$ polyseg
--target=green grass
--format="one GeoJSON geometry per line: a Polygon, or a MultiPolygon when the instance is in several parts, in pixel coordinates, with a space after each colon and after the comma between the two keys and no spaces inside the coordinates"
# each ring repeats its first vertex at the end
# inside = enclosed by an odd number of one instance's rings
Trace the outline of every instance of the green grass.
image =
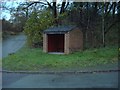
{"type": "Polygon", "coordinates": [[[57,70],[59,69],[76,68],[82,68],[86,67],[99,65],[111,63],[117,62],[118,54],[118,48],[114,46],[115,47],[110,47],[95,49],[91,49],[83,51],[77,52],[71,53],[73,54],[63,55],[50,54],[44,53],[43,54],[42,49],[38,48],[31,49],[27,47],[24,47],[16,53],[8,56],[9,57],[3,58],[3,64],[2,64],[4,69],[16,71],[14,70],[23,70],[38,71],[42,69],[53,69],[57,70]]]}

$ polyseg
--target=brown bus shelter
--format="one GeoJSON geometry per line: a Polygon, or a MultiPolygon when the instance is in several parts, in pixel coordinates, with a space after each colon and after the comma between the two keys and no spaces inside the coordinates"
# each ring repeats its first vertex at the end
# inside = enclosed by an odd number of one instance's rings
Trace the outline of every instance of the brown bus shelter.
{"type": "Polygon", "coordinates": [[[60,26],[52,27],[44,31],[43,36],[43,51],[46,52],[58,52],[62,53],[60,52],[67,54],[72,53],[70,52],[82,50],[83,46],[83,34],[81,30],[75,26],[71,25],[67,25],[69,26],[60,26]]]}

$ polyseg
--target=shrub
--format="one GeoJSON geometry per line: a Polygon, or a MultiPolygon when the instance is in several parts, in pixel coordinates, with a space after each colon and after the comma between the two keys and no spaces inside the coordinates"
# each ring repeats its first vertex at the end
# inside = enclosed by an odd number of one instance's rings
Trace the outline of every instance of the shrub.
{"type": "Polygon", "coordinates": [[[39,43],[41,46],[43,36],[42,38],[42,35],[43,30],[44,30],[48,28],[53,25],[53,20],[54,20],[50,12],[51,11],[45,10],[41,11],[43,12],[36,12],[34,11],[29,18],[26,23],[25,28],[24,26],[24,31],[27,36],[27,40],[28,44],[30,47],[36,45],[37,43],[37,47],[39,43]]]}

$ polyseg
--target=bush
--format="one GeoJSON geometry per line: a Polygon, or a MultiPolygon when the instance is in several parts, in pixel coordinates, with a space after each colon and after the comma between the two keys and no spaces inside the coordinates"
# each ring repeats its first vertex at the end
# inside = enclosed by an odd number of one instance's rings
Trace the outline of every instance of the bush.
{"type": "Polygon", "coordinates": [[[38,46],[40,44],[41,46],[42,38],[43,38],[42,35],[43,30],[47,29],[48,28],[53,25],[53,20],[54,20],[51,14],[50,15],[50,11],[46,10],[41,11],[43,12],[36,12],[34,11],[31,15],[29,19],[28,19],[24,28],[24,31],[27,36],[27,40],[28,44],[30,47],[36,45],[36,42],[38,46]]]}

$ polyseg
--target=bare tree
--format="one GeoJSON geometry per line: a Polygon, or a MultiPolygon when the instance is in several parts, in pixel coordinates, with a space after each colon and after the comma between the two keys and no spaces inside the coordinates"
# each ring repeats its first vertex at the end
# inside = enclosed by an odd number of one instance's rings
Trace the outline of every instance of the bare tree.
{"type": "MultiPolygon", "coordinates": [[[[23,9],[26,9],[28,12],[29,8],[29,7],[33,7],[33,5],[38,4],[42,6],[45,6],[51,9],[52,12],[55,19],[55,23],[58,24],[59,24],[59,21],[57,20],[58,14],[60,14],[64,13],[67,8],[69,4],[70,3],[66,0],[63,0],[61,5],[60,10],[57,10],[57,4],[56,0],[51,1],[53,2],[49,2],[46,0],[41,1],[43,0],[35,2],[33,2],[25,3],[21,5],[25,5],[27,6],[23,9]],[[59,11],[59,12],[58,13],[58,11],[59,11]]],[[[27,14],[28,16],[28,13],[27,14]]]]}

